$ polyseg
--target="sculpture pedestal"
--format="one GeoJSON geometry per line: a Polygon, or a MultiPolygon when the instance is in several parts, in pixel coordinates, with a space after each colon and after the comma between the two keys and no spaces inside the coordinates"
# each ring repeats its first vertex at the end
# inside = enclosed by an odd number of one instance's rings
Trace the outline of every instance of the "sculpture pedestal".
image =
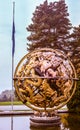
{"type": "Polygon", "coordinates": [[[34,115],[30,117],[30,126],[33,127],[47,127],[60,126],[61,122],[61,118],[59,116],[47,117],[48,116],[44,117],[42,117],[34,116],[34,115]]]}

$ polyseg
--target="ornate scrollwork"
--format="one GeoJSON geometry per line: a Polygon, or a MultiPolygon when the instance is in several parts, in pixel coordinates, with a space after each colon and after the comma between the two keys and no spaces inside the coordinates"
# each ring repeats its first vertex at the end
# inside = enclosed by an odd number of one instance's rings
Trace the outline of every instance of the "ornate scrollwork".
{"type": "Polygon", "coordinates": [[[57,109],[66,104],[69,99],[70,101],[70,99],[74,92],[76,88],[76,82],[72,79],[75,78],[76,78],[76,73],[74,67],[70,61],[62,52],[58,50],[54,50],[49,48],[44,48],[36,51],[34,51],[24,56],[21,60],[16,68],[14,76],[14,85],[18,95],[22,101],[24,103],[28,106],[35,110],[42,111],[46,110],[49,111],[57,109]]]}

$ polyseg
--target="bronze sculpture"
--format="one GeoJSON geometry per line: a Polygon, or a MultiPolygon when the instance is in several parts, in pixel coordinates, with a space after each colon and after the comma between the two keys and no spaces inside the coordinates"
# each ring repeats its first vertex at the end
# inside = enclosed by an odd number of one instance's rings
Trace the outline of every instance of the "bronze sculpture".
{"type": "MultiPolygon", "coordinates": [[[[70,100],[74,93],[76,88],[76,82],[77,81],[73,80],[77,78],[75,69],[72,63],[71,62],[64,53],[59,50],[55,50],[50,48],[41,48],[29,53],[23,57],[17,66],[15,71],[14,78],[14,85],[17,93],[21,101],[26,105],[32,109],[36,111],[38,111],[38,113],[33,115],[38,115],[40,118],[40,113],[41,115],[42,116],[50,117],[53,115],[54,111],[62,107],[63,106],[70,100]]],[[[31,118],[31,121],[33,121],[33,118],[31,118]]],[[[60,120],[59,118],[59,122],[60,124],[60,120]]],[[[58,121],[58,118],[57,119],[58,121]]]]}

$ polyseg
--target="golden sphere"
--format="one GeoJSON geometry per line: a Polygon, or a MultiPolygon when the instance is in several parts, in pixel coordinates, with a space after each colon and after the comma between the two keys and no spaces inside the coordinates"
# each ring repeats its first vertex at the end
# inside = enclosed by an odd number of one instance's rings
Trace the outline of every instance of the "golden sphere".
{"type": "Polygon", "coordinates": [[[29,53],[22,58],[18,64],[15,71],[14,78],[14,86],[17,93],[21,101],[26,105],[34,110],[41,111],[52,111],[58,109],[63,106],[70,100],[74,93],[76,88],[76,81],[73,80],[73,78],[76,78],[76,74],[74,66],[64,53],[59,50],[55,50],[50,48],[41,48],[43,49],[38,49],[34,51],[29,53]]]}

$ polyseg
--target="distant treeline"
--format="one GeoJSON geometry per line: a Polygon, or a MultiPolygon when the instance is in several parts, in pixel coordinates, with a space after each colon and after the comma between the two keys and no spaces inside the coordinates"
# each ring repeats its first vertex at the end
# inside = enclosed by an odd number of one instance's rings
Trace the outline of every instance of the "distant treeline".
{"type": "Polygon", "coordinates": [[[17,94],[16,96],[14,89],[13,91],[11,90],[5,90],[1,92],[0,97],[0,102],[7,101],[11,101],[13,99],[15,101],[19,100],[17,96],[17,94]]]}

